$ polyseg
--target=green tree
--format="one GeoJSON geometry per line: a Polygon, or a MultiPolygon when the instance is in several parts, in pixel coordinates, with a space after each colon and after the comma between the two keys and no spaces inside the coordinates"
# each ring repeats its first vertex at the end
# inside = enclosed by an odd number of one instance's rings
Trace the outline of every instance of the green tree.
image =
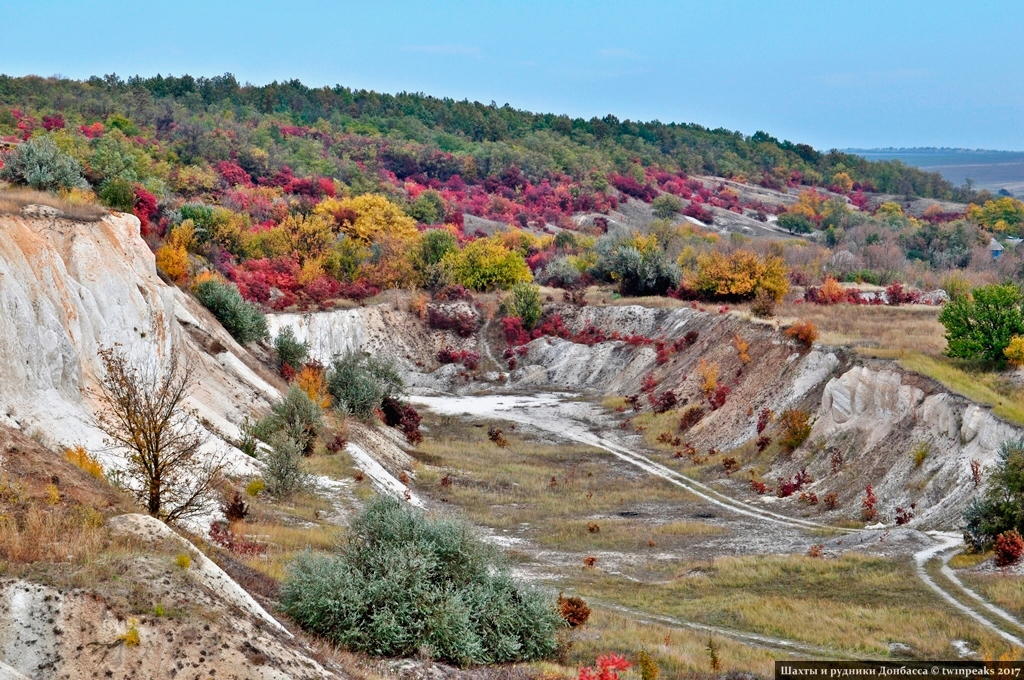
{"type": "Polygon", "coordinates": [[[659,219],[668,219],[673,217],[682,210],[682,205],[680,199],[670,194],[663,194],[652,200],[652,206],[655,217],[659,219]]]}
{"type": "Polygon", "coordinates": [[[994,284],[974,289],[969,297],[954,299],[943,308],[938,320],[945,326],[948,346],[946,353],[951,357],[971,359],[980,358],[1000,365],[1005,360],[1004,351],[1013,336],[1024,334],[1024,313],[1021,308],[1024,297],[1018,287],[1011,284],[998,285],[994,284]]]}
{"type": "Polygon", "coordinates": [[[777,222],[778,226],[786,230],[792,234],[803,234],[812,233],[815,227],[814,222],[802,214],[796,213],[790,213],[786,212],[779,216],[777,222]]]}
{"type": "Polygon", "coordinates": [[[984,496],[974,501],[964,513],[964,531],[965,541],[979,551],[991,544],[999,534],[1012,529],[1024,532],[1024,440],[1007,440],[1001,445],[998,464],[989,476],[988,485],[984,496]]]}
{"type": "Polygon", "coordinates": [[[438,192],[433,190],[426,190],[421,193],[412,203],[407,212],[411,217],[424,224],[437,224],[443,221],[446,211],[446,207],[442,198],[438,192]]]}
{"type": "Polygon", "coordinates": [[[542,305],[538,286],[524,282],[513,285],[508,296],[503,299],[500,309],[505,317],[519,317],[524,327],[531,330],[540,319],[542,312],[542,305]]]}
{"type": "Polygon", "coordinates": [[[120,179],[115,179],[105,183],[99,193],[99,197],[105,205],[116,211],[127,213],[133,210],[135,203],[135,194],[132,185],[127,181],[120,179]]]}

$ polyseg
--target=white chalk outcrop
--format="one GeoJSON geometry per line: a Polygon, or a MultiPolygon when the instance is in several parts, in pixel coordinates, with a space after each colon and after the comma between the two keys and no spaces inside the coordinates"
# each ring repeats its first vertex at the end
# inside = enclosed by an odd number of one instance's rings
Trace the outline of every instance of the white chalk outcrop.
{"type": "MultiPolygon", "coordinates": [[[[880,365],[855,366],[828,382],[823,392],[820,409],[810,439],[820,439],[838,448],[844,457],[843,466],[848,472],[870,482],[880,501],[883,516],[891,516],[897,506],[907,509],[912,502],[917,505],[914,524],[921,526],[956,526],[964,508],[978,492],[971,467],[973,460],[980,466],[982,477],[997,463],[1000,446],[1005,440],[1024,438],[1024,431],[998,419],[986,408],[927,384],[896,369],[880,365]],[[919,463],[915,454],[918,450],[924,453],[919,463]]],[[[853,491],[863,494],[863,487],[853,491]]]]}
{"type": "Polygon", "coordinates": [[[102,370],[99,350],[117,346],[137,362],[166,362],[173,350],[197,365],[200,381],[189,403],[211,435],[207,445],[211,454],[224,453],[239,473],[254,471],[251,460],[231,444],[239,439],[238,423],[279,396],[278,389],[259,374],[261,369],[196,302],[158,277],[153,254],[139,234],[139,222],[133,215],[115,214],[93,223],[74,222],[51,214],[0,216],[0,422],[33,434],[50,446],[83,444],[108,467],[119,467],[120,457],[105,448],[103,435],[95,426],[97,380],[102,370]]]}

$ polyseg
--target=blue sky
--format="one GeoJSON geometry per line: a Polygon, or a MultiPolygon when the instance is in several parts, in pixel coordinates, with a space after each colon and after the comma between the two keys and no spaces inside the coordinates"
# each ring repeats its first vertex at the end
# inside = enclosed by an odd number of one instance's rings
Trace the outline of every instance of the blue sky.
{"type": "Polygon", "coordinates": [[[235,74],[243,83],[297,78],[310,85],[344,85],[386,92],[413,91],[587,117],[612,113],[623,119],[693,122],[751,133],[762,129],[776,136],[821,147],[936,146],[1024,150],[1024,72],[1020,67],[1024,2],[821,1],[593,2],[228,2],[185,0],[152,3],[35,1],[18,3],[2,0],[0,11],[7,29],[0,45],[0,72],[84,78],[95,74],[235,74]]]}

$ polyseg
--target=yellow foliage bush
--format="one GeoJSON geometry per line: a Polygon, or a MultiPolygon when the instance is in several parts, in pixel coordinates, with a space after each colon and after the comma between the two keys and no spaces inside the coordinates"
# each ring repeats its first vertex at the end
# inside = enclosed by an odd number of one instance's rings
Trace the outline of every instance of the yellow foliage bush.
{"type": "Polygon", "coordinates": [[[350,236],[366,244],[376,241],[386,235],[402,241],[412,241],[419,233],[414,219],[409,216],[397,205],[381,194],[365,194],[351,198],[339,200],[325,200],[313,211],[316,216],[334,216],[340,212],[348,210],[355,213],[355,220],[351,222],[347,221],[341,224],[341,229],[350,236]]]}
{"type": "Polygon", "coordinates": [[[174,191],[188,195],[193,195],[209,191],[216,187],[219,179],[215,171],[210,168],[190,165],[180,167],[170,178],[170,186],[174,191]]]}
{"type": "Polygon", "coordinates": [[[800,320],[785,331],[788,336],[795,339],[808,347],[812,345],[819,335],[817,327],[812,322],[805,320],[800,320]]]}
{"type": "Polygon", "coordinates": [[[296,377],[296,385],[315,403],[325,410],[331,406],[331,399],[328,389],[326,376],[323,367],[312,364],[306,364],[296,377]]]}
{"type": "Polygon", "coordinates": [[[850,191],[853,187],[854,182],[848,173],[844,172],[838,172],[832,177],[833,184],[839,186],[845,191],[850,191]]]}
{"type": "Polygon", "coordinates": [[[1011,339],[1008,345],[1004,350],[1004,355],[1009,363],[1015,367],[1019,367],[1024,366],[1024,337],[1015,334],[1011,339]]]}
{"type": "Polygon", "coordinates": [[[1004,197],[994,200],[987,201],[982,207],[972,203],[968,209],[967,214],[968,218],[993,231],[1015,235],[1019,235],[1024,224],[1024,202],[1010,197],[1004,197]]]}
{"type": "Polygon", "coordinates": [[[156,266],[171,280],[176,284],[181,285],[187,282],[189,274],[188,252],[183,246],[166,243],[158,248],[155,254],[156,266]]]}
{"type": "Polygon", "coordinates": [[[246,493],[251,497],[257,497],[266,487],[265,481],[257,478],[249,482],[246,487],[246,493]]]}
{"type": "Polygon", "coordinates": [[[734,344],[738,352],[739,357],[742,363],[746,364],[751,360],[748,352],[749,348],[749,342],[745,340],[737,333],[734,338],[734,344]]]}
{"type": "Polygon", "coordinates": [[[507,248],[499,242],[489,238],[476,240],[468,244],[461,251],[447,253],[441,264],[449,270],[454,281],[468,288],[480,291],[498,288],[509,288],[516,283],[532,281],[532,275],[522,255],[507,248]]]}
{"type": "Polygon", "coordinates": [[[713,393],[717,387],[717,380],[719,373],[719,366],[715,362],[708,363],[702,357],[698,363],[698,371],[701,381],[701,391],[707,396],[713,393]]]}
{"type": "Polygon", "coordinates": [[[65,449],[64,454],[65,459],[95,478],[100,479],[104,479],[104,472],[100,463],[93,457],[88,452],[82,445],[77,445],[72,447],[65,449]]]}
{"type": "Polygon", "coordinates": [[[766,290],[779,302],[789,290],[787,266],[782,258],[771,255],[761,258],[753,251],[742,249],[726,255],[718,251],[713,251],[696,255],[696,268],[686,266],[691,255],[685,251],[679,258],[679,266],[684,269],[683,285],[705,298],[750,299],[760,290],[766,290]]]}
{"type": "Polygon", "coordinates": [[[181,553],[176,556],[176,563],[181,569],[186,570],[190,568],[192,560],[191,556],[185,553],[181,553]]]}

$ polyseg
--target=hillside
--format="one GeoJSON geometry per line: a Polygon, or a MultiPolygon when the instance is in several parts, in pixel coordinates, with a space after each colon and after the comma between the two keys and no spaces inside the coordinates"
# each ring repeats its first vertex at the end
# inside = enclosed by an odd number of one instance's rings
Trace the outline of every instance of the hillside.
{"type": "MultiPolygon", "coordinates": [[[[269,473],[261,454],[252,459],[237,448],[245,418],[259,418],[285,387],[266,344],[238,345],[188,293],[161,281],[133,217],[113,214],[98,222],[75,222],[37,207],[2,220],[7,331],[2,340],[5,409],[6,473],[24,491],[1,499],[14,514],[60,513],[63,530],[38,542],[37,552],[15,552],[26,538],[5,524],[8,596],[95,626],[65,637],[34,628],[12,609],[6,613],[1,661],[32,678],[100,663],[115,670],[148,658],[141,677],[159,677],[179,660],[219,669],[242,667],[265,677],[321,677],[434,671],[445,677],[487,678],[490,670],[461,671],[420,661],[396,661],[384,669],[368,658],[309,651],[278,628],[275,619],[287,621],[278,585],[291,561],[306,549],[329,553],[346,526],[374,494],[393,495],[433,514],[459,511],[493,544],[512,549],[518,574],[548,591],[582,593],[594,606],[593,622],[573,634],[574,650],[554,668],[563,676],[608,649],[631,655],[653,638],[659,665],[680,675],[701,670],[699,650],[709,633],[722,642],[729,669],[768,673],[770,661],[800,650],[827,657],[886,656],[896,643],[937,659],[991,653],[1019,640],[1015,627],[960,601],[977,597],[1016,613],[985,569],[958,567],[960,582],[928,576],[954,554],[960,538],[922,530],[954,530],[963,508],[983,491],[1001,443],[1022,433],[986,408],[886,359],[866,359],[847,343],[805,345],[743,310],[711,309],[678,301],[612,305],[609,288],[588,289],[589,304],[545,301],[546,330],[518,345],[504,337],[492,294],[448,302],[395,291],[361,307],[269,315],[273,335],[288,327],[323,363],[351,348],[394,359],[414,405],[423,409],[423,442],[414,445],[397,429],[348,417],[345,452],[316,451],[308,460],[319,479],[309,491],[283,499],[249,496],[250,516],[230,523],[230,542],[220,544],[206,528],[223,517],[221,509],[191,527],[211,562],[159,522],[137,514],[126,496],[63,460],[60,447],[83,444],[111,470],[121,463],[95,429],[96,348],[116,341],[138,358],[184,352],[202,368],[202,382],[191,403],[202,425],[236,461],[225,494],[269,473]],[[431,327],[431,311],[476,318],[472,333],[431,327]],[[787,411],[805,413],[810,428],[793,447],[784,446],[787,411]],[[112,559],[136,576],[104,587],[92,576],[112,559]],[[878,525],[861,520],[865,485],[874,486],[878,525]],[[86,553],[63,564],[54,555],[62,540],[76,541],[86,553]],[[752,601],[769,584],[786,621],[752,601]],[[694,568],[708,575],[699,590],[677,598],[694,568]],[[857,606],[863,617],[841,637],[832,632],[857,606]],[[20,652],[29,633],[46,643],[30,656],[20,652]],[[900,608],[906,597],[923,604],[931,615],[900,608]],[[185,550],[194,560],[184,574],[174,561],[185,550]],[[664,593],[655,603],[645,599],[636,584],[664,593]],[[724,390],[705,391],[711,366],[724,390]],[[446,351],[460,354],[471,366],[441,361],[446,351]],[[139,648],[124,643],[130,626],[140,635],[139,648]],[[102,515],[84,525],[78,516],[93,507],[102,515]],[[828,625],[810,625],[801,612],[812,612],[828,625]],[[210,626],[195,641],[195,616],[210,626]],[[689,408],[703,413],[683,427],[689,408]],[[788,575],[765,580],[764,569],[788,575]]],[[[900,309],[871,308],[894,319],[935,314],[927,304],[900,309]]],[[[538,678],[542,667],[526,664],[507,671],[538,678]]]]}

